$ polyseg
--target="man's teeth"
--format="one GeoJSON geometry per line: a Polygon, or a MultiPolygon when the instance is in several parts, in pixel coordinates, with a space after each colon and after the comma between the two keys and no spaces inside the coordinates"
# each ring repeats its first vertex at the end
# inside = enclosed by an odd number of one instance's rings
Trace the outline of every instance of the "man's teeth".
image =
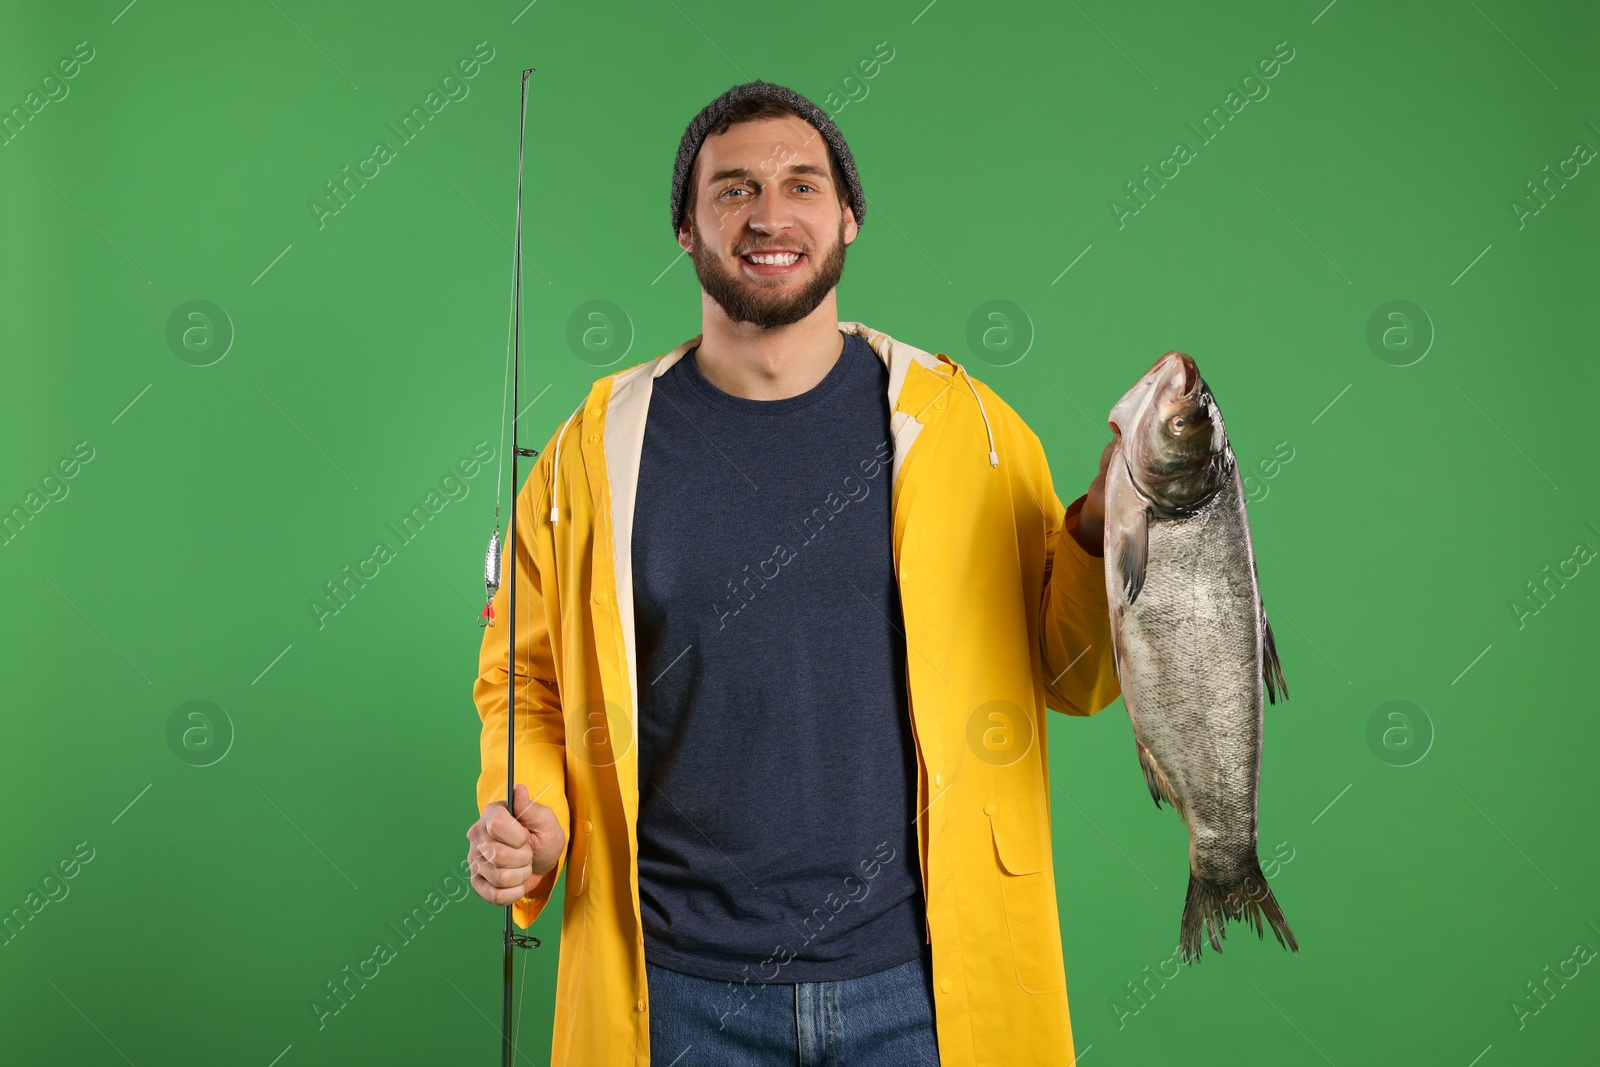
{"type": "Polygon", "coordinates": [[[770,254],[763,255],[753,254],[745,257],[749,262],[766,265],[791,265],[798,260],[800,254],[790,253],[770,254]]]}

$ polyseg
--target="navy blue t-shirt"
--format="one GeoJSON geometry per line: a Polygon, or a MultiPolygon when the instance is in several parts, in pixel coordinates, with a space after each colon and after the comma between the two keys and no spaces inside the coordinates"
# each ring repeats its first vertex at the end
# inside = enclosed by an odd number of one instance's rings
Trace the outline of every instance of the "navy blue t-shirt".
{"type": "Polygon", "coordinates": [[[791,982],[852,978],[906,962],[925,951],[925,925],[915,828],[916,760],[908,710],[905,639],[892,555],[891,508],[892,454],[884,364],[861,337],[846,333],[842,354],[817,386],[795,397],[761,402],[724,393],[703,377],[692,350],[654,381],[643,446],[632,541],[639,694],[639,879],[646,959],[657,966],[714,979],[791,982]]]}

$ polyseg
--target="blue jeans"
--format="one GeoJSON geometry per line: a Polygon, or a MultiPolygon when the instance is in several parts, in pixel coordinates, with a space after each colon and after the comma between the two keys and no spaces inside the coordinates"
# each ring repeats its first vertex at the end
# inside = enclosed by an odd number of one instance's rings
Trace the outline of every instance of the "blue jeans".
{"type": "Polygon", "coordinates": [[[916,960],[872,974],[846,980],[793,983],[751,981],[733,983],[687,975],[646,962],[652,1065],[667,1067],[938,1067],[939,1057],[935,1035],[931,961],[926,952],[916,960]]]}

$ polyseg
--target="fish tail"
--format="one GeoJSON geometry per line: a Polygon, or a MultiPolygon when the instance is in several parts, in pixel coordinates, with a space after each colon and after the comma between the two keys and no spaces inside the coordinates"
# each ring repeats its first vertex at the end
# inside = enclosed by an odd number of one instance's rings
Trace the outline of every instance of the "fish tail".
{"type": "Polygon", "coordinates": [[[1227,919],[1241,919],[1256,929],[1259,938],[1264,938],[1264,924],[1270,926],[1280,944],[1298,954],[1298,945],[1256,859],[1252,858],[1250,868],[1242,877],[1231,883],[1208,879],[1192,872],[1181,923],[1180,946],[1183,961],[1191,965],[1201,954],[1203,933],[1215,951],[1222,953],[1221,939],[1226,937],[1225,923],[1227,919]]]}

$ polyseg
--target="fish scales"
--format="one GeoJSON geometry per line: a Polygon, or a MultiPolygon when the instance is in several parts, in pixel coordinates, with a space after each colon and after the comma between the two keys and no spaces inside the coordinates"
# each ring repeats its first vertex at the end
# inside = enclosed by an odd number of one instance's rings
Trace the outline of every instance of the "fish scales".
{"type": "MultiPolygon", "coordinates": [[[[1242,509],[1242,488],[1235,473],[1220,493],[1195,516],[1151,524],[1146,581],[1135,604],[1118,599],[1119,639],[1128,668],[1120,680],[1135,731],[1182,800],[1192,834],[1191,867],[1216,877],[1246,870],[1256,854],[1256,810],[1250,799],[1257,795],[1264,700],[1257,595],[1242,509]]],[[[1108,478],[1127,478],[1125,470],[1107,474],[1108,478]]]]}

